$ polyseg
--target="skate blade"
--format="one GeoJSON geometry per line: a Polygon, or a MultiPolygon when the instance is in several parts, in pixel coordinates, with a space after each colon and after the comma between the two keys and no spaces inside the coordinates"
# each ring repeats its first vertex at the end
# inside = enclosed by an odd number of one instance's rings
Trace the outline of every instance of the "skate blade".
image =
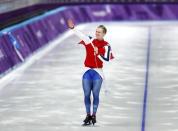
{"type": "Polygon", "coordinates": [[[90,123],[86,123],[82,124],[82,126],[89,126],[93,124],[90,123]]]}
{"type": "Polygon", "coordinates": [[[92,123],[92,124],[94,127],[96,123],[92,123]]]}

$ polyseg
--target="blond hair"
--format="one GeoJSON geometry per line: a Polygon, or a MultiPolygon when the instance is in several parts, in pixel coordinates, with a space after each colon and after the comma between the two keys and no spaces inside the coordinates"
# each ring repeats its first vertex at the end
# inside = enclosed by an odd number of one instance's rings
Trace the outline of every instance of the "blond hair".
{"type": "Polygon", "coordinates": [[[102,28],[104,33],[106,34],[107,32],[107,30],[105,26],[104,25],[100,25],[96,28],[102,28]]]}

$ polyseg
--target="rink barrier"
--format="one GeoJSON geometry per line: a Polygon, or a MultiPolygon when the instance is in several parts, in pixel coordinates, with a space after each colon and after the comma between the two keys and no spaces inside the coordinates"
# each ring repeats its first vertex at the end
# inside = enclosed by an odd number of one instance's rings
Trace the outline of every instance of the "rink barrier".
{"type": "Polygon", "coordinates": [[[136,21],[141,20],[139,21],[154,20],[177,20],[178,16],[178,5],[174,5],[172,4],[168,5],[160,4],[150,4],[146,5],[142,4],[128,4],[126,5],[120,4],[111,5],[78,5],[65,7],[60,7],[44,14],[23,22],[5,29],[0,32],[0,76],[3,76],[7,72],[12,69],[17,65],[25,61],[26,57],[27,58],[40,48],[47,44],[54,39],[67,30],[66,21],[69,18],[74,20],[76,24],[88,22],[109,21],[136,21]]]}

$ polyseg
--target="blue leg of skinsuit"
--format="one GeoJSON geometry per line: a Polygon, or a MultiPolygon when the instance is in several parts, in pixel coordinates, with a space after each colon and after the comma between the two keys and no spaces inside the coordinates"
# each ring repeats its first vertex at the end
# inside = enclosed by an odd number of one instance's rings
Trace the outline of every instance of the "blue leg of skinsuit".
{"type": "Polygon", "coordinates": [[[87,114],[90,114],[91,110],[90,112],[91,105],[91,101],[90,96],[92,91],[93,97],[93,114],[96,114],[99,103],[99,95],[101,87],[102,82],[102,78],[101,77],[95,70],[91,69],[90,69],[84,73],[82,82],[83,86],[84,94],[85,95],[84,100],[87,114]]]}

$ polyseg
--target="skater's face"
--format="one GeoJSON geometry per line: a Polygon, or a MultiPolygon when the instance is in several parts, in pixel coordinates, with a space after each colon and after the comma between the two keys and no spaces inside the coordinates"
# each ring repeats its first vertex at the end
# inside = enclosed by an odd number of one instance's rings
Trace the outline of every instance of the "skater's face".
{"type": "Polygon", "coordinates": [[[104,40],[103,39],[105,35],[104,30],[101,28],[97,28],[96,31],[95,36],[96,34],[96,39],[100,40],[104,40]]]}

